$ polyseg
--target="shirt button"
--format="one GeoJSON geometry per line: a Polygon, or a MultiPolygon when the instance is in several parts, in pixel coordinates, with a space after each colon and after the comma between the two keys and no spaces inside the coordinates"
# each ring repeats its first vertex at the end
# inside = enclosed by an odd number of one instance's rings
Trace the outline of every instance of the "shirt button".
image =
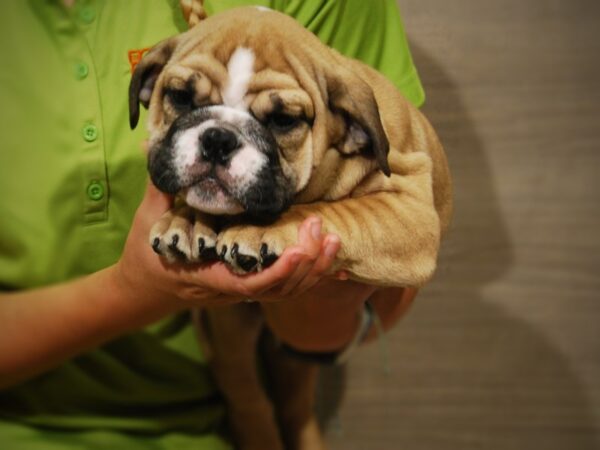
{"type": "Polygon", "coordinates": [[[85,6],[79,11],[79,15],[80,19],[83,23],[89,24],[93,22],[96,16],[96,14],[93,8],[89,6],[85,6]]]}
{"type": "Polygon", "coordinates": [[[97,201],[101,200],[104,196],[104,188],[102,184],[98,181],[93,181],[88,185],[87,192],[88,197],[92,200],[97,201]]]}
{"type": "Polygon", "coordinates": [[[89,73],[89,69],[87,64],[82,62],[79,62],[75,64],[75,75],[77,79],[81,80],[85,79],[88,75],[89,73]]]}
{"type": "Polygon", "coordinates": [[[96,140],[98,136],[98,131],[96,126],[91,124],[87,124],[89,125],[84,126],[82,132],[84,140],[88,142],[92,142],[96,140]]]}

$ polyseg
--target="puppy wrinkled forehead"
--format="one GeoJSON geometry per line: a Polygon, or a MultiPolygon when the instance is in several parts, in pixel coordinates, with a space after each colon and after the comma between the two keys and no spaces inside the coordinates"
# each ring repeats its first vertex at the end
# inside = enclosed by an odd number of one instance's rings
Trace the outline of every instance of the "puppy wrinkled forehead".
{"type": "Polygon", "coordinates": [[[227,123],[241,129],[247,126],[249,122],[253,121],[253,117],[246,111],[221,105],[214,105],[209,107],[199,108],[188,114],[181,116],[177,119],[177,123],[174,128],[180,130],[190,128],[198,125],[198,124],[208,120],[215,122],[227,123]]]}

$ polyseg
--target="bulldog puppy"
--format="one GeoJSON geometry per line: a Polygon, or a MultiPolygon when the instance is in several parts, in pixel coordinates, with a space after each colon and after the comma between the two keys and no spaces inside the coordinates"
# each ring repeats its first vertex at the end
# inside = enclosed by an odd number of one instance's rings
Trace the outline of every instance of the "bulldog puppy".
{"type": "MultiPolygon", "coordinates": [[[[262,8],[251,7],[234,9],[208,18],[187,32],[160,43],[147,53],[135,70],[130,87],[130,124],[133,129],[139,120],[139,103],[149,109],[149,170],[153,183],[162,191],[177,196],[177,204],[153,228],[149,240],[155,251],[169,259],[198,262],[220,259],[238,273],[256,272],[272,264],[286,247],[296,244],[299,223],[313,214],[322,218],[323,232],[338,234],[342,244],[331,272],[343,269],[355,280],[382,286],[422,286],[434,273],[441,235],[449,223],[451,212],[451,181],[444,152],[429,122],[378,72],[327,47],[290,17],[262,8]]],[[[276,413],[263,393],[254,365],[255,349],[262,323],[255,307],[240,305],[207,312],[216,379],[229,403],[232,427],[240,448],[276,450],[282,448],[323,448],[311,412],[311,401],[297,396],[310,397],[314,374],[298,369],[291,395],[283,401],[283,415],[291,419],[278,421],[287,428],[278,431],[276,413]],[[285,415],[286,404],[304,405],[285,415]]],[[[293,362],[283,368],[288,377],[293,362]]]]}

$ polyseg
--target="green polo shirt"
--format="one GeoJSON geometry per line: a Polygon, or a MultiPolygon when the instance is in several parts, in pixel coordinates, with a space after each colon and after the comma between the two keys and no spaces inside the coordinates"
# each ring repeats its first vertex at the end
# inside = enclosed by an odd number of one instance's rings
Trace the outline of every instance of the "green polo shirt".
{"type": "MultiPolygon", "coordinates": [[[[143,126],[133,132],[128,129],[127,92],[132,66],[142,51],[162,39],[187,29],[176,0],[79,1],[67,11],[58,0],[3,0],[0,5],[0,247],[0,289],[5,291],[32,288],[67,280],[102,269],[118,259],[146,182],[145,162],[140,145],[146,134],[143,126]]],[[[123,448],[217,449],[230,447],[217,433],[223,422],[224,406],[211,379],[186,315],[164,320],[69,361],[59,367],[0,394],[0,448],[20,449],[123,448]]],[[[411,60],[394,0],[367,2],[360,0],[205,0],[209,14],[235,6],[254,4],[275,8],[295,17],[327,43],[344,53],[362,59],[387,75],[417,106],[423,102],[423,92],[411,60]]]]}

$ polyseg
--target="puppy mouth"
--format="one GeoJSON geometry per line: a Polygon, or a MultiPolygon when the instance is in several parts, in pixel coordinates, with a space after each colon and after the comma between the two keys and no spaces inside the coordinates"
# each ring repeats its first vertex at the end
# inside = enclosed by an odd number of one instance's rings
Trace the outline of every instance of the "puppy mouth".
{"type": "Polygon", "coordinates": [[[196,181],[187,187],[183,188],[181,192],[187,204],[194,208],[207,213],[217,215],[231,215],[243,213],[244,208],[240,202],[234,197],[217,177],[209,174],[196,181]]]}

